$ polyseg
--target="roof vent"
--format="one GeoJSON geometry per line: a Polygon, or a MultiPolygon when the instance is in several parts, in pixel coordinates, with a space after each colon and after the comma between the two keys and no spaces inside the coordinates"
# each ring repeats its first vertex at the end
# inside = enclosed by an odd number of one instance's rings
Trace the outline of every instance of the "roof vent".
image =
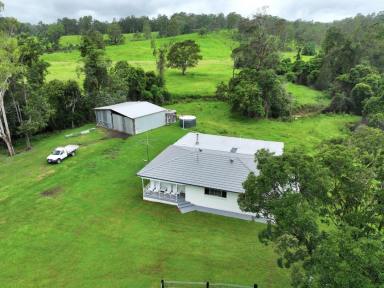
{"type": "Polygon", "coordinates": [[[238,149],[237,147],[232,147],[230,151],[232,153],[236,153],[238,149]]]}
{"type": "Polygon", "coordinates": [[[230,158],[230,163],[234,163],[234,159],[232,158],[230,158]]]}

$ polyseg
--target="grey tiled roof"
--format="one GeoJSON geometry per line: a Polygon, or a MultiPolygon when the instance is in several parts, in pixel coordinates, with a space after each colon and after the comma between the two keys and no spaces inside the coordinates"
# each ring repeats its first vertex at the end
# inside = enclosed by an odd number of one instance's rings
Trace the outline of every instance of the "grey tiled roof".
{"type": "Polygon", "coordinates": [[[179,145],[171,145],[140,171],[136,175],[146,178],[150,178],[179,183],[212,188],[241,193],[245,192],[242,185],[251,171],[257,173],[256,165],[254,161],[254,155],[239,154],[229,152],[178,146],[179,145]]]}
{"type": "Polygon", "coordinates": [[[132,119],[138,118],[143,116],[152,114],[164,111],[166,111],[166,109],[157,105],[144,101],[133,101],[131,102],[126,102],[113,105],[95,108],[95,110],[111,110],[132,119]]]}

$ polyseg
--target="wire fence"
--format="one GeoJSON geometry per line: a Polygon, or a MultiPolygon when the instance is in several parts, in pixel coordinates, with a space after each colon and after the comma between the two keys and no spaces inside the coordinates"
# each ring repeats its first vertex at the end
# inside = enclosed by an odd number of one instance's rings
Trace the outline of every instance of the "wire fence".
{"type": "Polygon", "coordinates": [[[248,285],[240,285],[236,284],[220,283],[200,282],[181,281],[177,281],[161,280],[160,287],[163,288],[258,288],[258,284],[248,285]]]}

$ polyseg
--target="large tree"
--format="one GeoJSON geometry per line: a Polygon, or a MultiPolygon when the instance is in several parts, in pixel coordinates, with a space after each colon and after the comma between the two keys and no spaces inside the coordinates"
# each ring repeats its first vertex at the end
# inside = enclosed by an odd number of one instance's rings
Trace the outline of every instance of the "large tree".
{"type": "Polygon", "coordinates": [[[91,108],[98,106],[99,102],[102,102],[102,90],[107,88],[109,84],[108,72],[108,68],[110,65],[110,60],[106,57],[105,50],[105,45],[102,33],[92,30],[82,36],[80,47],[80,52],[84,66],[82,70],[85,74],[84,86],[88,99],[89,104],[91,108]]]}
{"type": "Polygon", "coordinates": [[[14,39],[9,37],[2,33],[0,33],[0,96],[0,139],[6,144],[9,156],[13,156],[15,153],[12,143],[11,134],[9,127],[6,111],[4,102],[4,98],[7,91],[8,90],[11,77],[20,72],[20,67],[18,60],[19,60],[19,53],[17,47],[17,41],[14,39]]]}
{"type": "Polygon", "coordinates": [[[186,40],[181,42],[177,42],[171,46],[167,54],[168,66],[169,67],[181,69],[183,75],[185,75],[187,68],[191,67],[195,67],[202,58],[200,54],[200,47],[195,41],[191,40],[186,40]]]}
{"type": "Polygon", "coordinates": [[[259,70],[264,69],[275,69],[279,63],[280,57],[278,53],[278,38],[268,32],[266,24],[266,19],[265,15],[256,15],[252,21],[242,21],[240,27],[238,37],[240,41],[240,46],[234,49],[232,53],[232,57],[234,60],[234,67],[237,69],[247,68],[259,70]]]}
{"type": "Polygon", "coordinates": [[[259,151],[256,156],[257,166],[260,172],[258,175],[251,173],[244,184],[246,192],[238,198],[240,206],[244,211],[257,213],[271,219],[266,229],[260,234],[260,238],[267,243],[273,240],[280,256],[278,263],[281,267],[291,267],[293,287],[381,287],[384,283],[384,252],[384,217],[382,212],[384,200],[384,151],[384,133],[376,129],[361,127],[350,138],[333,140],[322,145],[315,155],[306,155],[302,149],[290,150],[278,157],[266,151],[259,151]]]}
{"type": "Polygon", "coordinates": [[[112,45],[116,45],[121,44],[124,42],[124,38],[120,25],[116,22],[114,22],[108,26],[108,33],[109,41],[112,45]]]}

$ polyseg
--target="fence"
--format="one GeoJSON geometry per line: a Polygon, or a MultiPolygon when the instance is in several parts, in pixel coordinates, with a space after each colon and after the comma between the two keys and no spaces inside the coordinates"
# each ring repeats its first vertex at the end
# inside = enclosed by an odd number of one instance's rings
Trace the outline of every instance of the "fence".
{"type": "Polygon", "coordinates": [[[258,284],[254,284],[249,286],[233,284],[220,283],[200,282],[177,281],[175,281],[161,280],[160,287],[163,288],[258,288],[258,284]]]}

